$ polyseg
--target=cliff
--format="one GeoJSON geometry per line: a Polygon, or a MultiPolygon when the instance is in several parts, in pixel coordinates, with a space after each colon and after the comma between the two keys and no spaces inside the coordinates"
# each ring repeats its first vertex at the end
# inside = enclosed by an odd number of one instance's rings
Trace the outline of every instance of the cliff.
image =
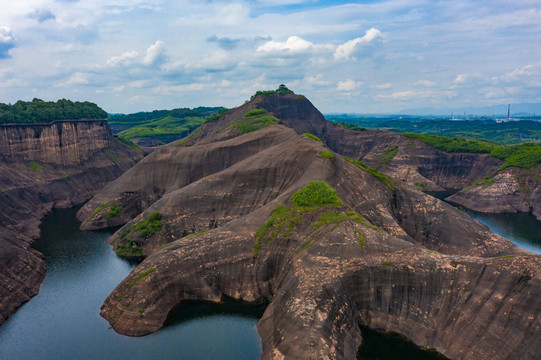
{"type": "MultiPolygon", "coordinates": [[[[161,147],[97,194],[77,214],[88,229],[107,225],[102,204],[117,203],[121,208],[117,224],[125,224],[110,240],[118,253],[143,255],[146,259],[106,298],[101,313],[122,335],[141,336],[161,329],[170,311],[186,300],[220,301],[224,296],[245,300],[271,302],[257,326],[263,341],[263,359],[282,358],[353,359],[362,340],[361,325],[401,333],[419,345],[434,349],[451,358],[534,359],[539,354],[541,259],[516,246],[453,207],[332,150],[354,143],[347,154],[358,159],[362,149],[377,148],[378,137],[388,136],[382,132],[353,133],[322,123],[319,112],[303,97],[288,95],[259,97],[202,128],[188,140],[161,147]],[[321,137],[322,142],[298,134],[309,131],[321,137]],[[281,125],[274,124],[272,117],[279,119],[281,125]],[[365,142],[356,142],[362,134],[365,142]]],[[[418,144],[405,140],[397,146],[407,147],[418,144]]],[[[446,173],[442,162],[433,173],[446,173]]],[[[463,174],[456,174],[455,179],[468,178],[463,174]]]]}
{"type": "Polygon", "coordinates": [[[83,202],[90,198],[106,184],[120,175],[143,157],[140,153],[116,141],[113,137],[105,119],[91,121],[58,121],[50,124],[16,125],[0,125],[0,259],[0,324],[22,304],[38,293],[39,285],[45,275],[45,264],[41,255],[30,247],[32,240],[39,236],[40,219],[53,207],[69,207],[83,202]]]}

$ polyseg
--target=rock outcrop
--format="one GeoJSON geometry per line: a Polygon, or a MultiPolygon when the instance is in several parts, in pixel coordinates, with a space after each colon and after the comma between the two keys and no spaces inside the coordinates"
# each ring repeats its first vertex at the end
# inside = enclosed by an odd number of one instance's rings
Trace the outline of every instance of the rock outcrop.
{"type": "MultiPolygon", "coordinates": [[[[188,300],[220,301],[224,296],[250,301],[271,302],[257,326],[263,341],[263,359],[298,358],[353,359],[362,340],[361,325],[402,333],[420,346],[433,348],[450,358],[536,359],[541,349],[538,339],[541,320],[541,259],[514,245],[455,208],[421,192],[400,180],[393,180],[359,162],[342,157],[334,148],[349,156],[369,162],[370,150],[362,157],[362,149],[376,148],[378,136],[396,136],[380,132],[354,133],[322,122],[318,111],[304,98],[294,95],[270,96],[256,98],[214,122],[208,123],[187,140],[158,149],[94,197],[78,214],[86,228],[104,227],[100,206],[113,201],[123,208],[118,219],[127,223],[109,240],[118,249],[138,249],[146,259],[111,293],[102,307],[102,314],[117,332],[138,337],[161,329],[171,310],[188,300]],[[237,125],[255,108],[279,119],[281,123],[244,134],[237,125]],[[338,201],[317,203],[324,195],[312,191],[314,183],[332,188],[338,201]],[[298,193],[308,193],[312,205],[304,206],[295,200],[298,193]],[[298,134],[305,131],[318,135],[322,142],[298,134]],[[347,151],[345,143],[354,144],[347,151]]],[[[399,149],[417,146],[420,154],[429,148],[400,138],[399,149]]],[[[443,164],[433,166],[434,173],[446,173],[443,164]]],[[[456,174],[455,179],[467,178],[467,174],[456,174]]],[[[478,171],[474,164],[469,172],[478,171]]]]}
{"type": "Polygon", "coordinates": [[[91,197],[106,184],[134,165],[142,157],[140,153],[116,141],[113,137],[105,119],[94,121],[59,121],[45,125],[0,125],[0,307],[0,325],[21,305],[38,292],[40,283],[45,275],[45,264],[41,255],[30,247],[32,240],[39,236],[40,219],[53,207],[67,207],[82,203],[91,197]]]}

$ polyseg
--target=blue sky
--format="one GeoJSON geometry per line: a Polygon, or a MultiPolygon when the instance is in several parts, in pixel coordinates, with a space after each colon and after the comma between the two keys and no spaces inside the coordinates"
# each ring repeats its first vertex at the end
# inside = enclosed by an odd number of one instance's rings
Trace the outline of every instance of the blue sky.
{"type": "Polygon", "coordinates": [[[199,106],[239,106],[257,90],[274,89],[281,83],[306,96],[323,112],[394,112],[406,108],[434,107],[447,108],[541,101],[541,1],[473,1],[457,0],[435,1],[412,0],[380,1],[306,1],[299,0],[253,1],[116,0],[0,0],[0,102],[11,103],[36,97],[46,100],[67,99],[95,102],[109,112],[129,112],[199,106]]]}

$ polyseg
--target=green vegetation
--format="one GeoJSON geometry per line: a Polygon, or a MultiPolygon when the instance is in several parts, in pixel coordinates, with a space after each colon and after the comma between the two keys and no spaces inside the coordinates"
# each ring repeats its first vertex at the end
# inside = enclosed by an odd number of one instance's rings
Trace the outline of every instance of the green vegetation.
{"type": "Polygon", "coordinates": [[[93,103],[87,102],[73,102],[69,100],[63,99],[53,102],[48,102],[35,98],[31,102],[19,101],[12,105],[0,103],[0,124],[13,123],[48,123],[57,120],[97,119],[103,119],[107,118],[107,113],[93,103]]]}
{"type": "Polygon", "coordinates": [[[398,151],[398,146],[394,146],[392,147],[387,149],[379,156],[379,160],[383,163],[386,164],[390,163],[394,158],[396,155],[398,151]]]}
{"type": "Polygon", "coordinates": [[[99,212],[107,207],[113,203],[113,200],[111,200],[105,203],[100,203],[96,209],[92,212],[90,218],[92,218],[99,212]]]}
{"type": "Polygon", "coordinates": [[[355,229],[359,236],[358,241],[362,250],[364,250],[365,246],[365,237],[363,231],[359,229],[355,229]]]}
{"type": "Polygon", "coordinates": [[[173,244],[175,243],[173,242],[169,242],[171,243],[168,243],[159,247],[152,252],[155,252],[164,248],[172,245],[173,244]]]}
{"type": "Polygon", "coordinates": [[[231,125],[227,128],[235,127],[239,134],[244,134],[261,129],[262,128],[279,123],[279,120],[275,117],[270,115],[266,115],[267,111],[263,109],[255,109],[249,111],[241,118],[231,123],[231,125]]]}
{"type": "Polygon", "coordinates": [[[403,133],[404,136],[411,139],[417,139],[437,149],[450,153],[462,152],[469,153],[485,153],[504,161],[504,163],[499,170],[509,167],[515,167],[528,169],[540,163],[541,163],[541,148],[540,144],[528,143],[517,145],[502,146],[488,141],[465,139],[451,138],[434,135],[407,133],[403,133]]]}
{"type": "Polygon", "coordinates": [[[521,257],[519,256],[526,257],[541,257],[541,255],[537,254],[525,254],[517,255],[519,254],[515,254],[513,255],[506,255],[494,257],[491,259],[501,259],[506,258],[521,257]]]}
{"type": "Polygon", "coordinates": [[[366,131],[366,129],[365,127],[361,127],[357,125],[349,123],[341,122],[335,122],[329,121],[330,124],[336,126],[343,127],[343,128],[355,131],[366,131]]]}
{"type": "Polygon", "coordinates": [[[253,95],[252,96],[250,100],[253,100],[255,97],[260,96],[276,95],[283,96],[289,94],[293,94],[294,92],[287,88],[284,84],[280,84],[278,89],[276,90],[258,91],[253,95]]]}
{"type": "Polygon", "coordinates": [[[350,162],[356,165],[376,178],[385,185],[391,189],[395,188],[394,184],[390,178],[386,175],[379,171],[363,163],[362,161],[358,160],[354,160],[348,157],[344,157],[345,160],[350,162]]]}
{"type": "Polygon", "coordinates": [[[155,233],[162,229],[163,224],[160,220],[162,216],[159,212],[152,212],[148,218],[130,226],[119,235],[121,239],[128,237],[128,241],[131,241],[129,235],[139,232],[140,236],[146,239],[153,235],[155,233]]]}
{"type": "Polygon", "coordinates": [[[212,122],[217,120],[226,114],[228,114],[233,109],[222,108],[221,109],[217,111],[218,112],[214,114],[210,116],[209,116],[205,119],[204,123],[212,122]]]}
{"type": "MultiPolygon", "coordinates": [[[[262,239],[268,234],[275,239],[279,236],[286,238],[293,235],[294,228],[302,223],[302,214],[311,212],[327,206],[333,206],[338,208],[343,205],[342,200],[337,196],[336,191],[323,181],[313,181],[300,190],[294,193],[290,199],[294,205],[289,207],[285,206],[277,206],[268,220],[255,234],[257,242],[254,246],[254,256],[257,255],[262,245],[262,239]]],[[[381,232],[385,231],[373,225],[361,215],[351,209],[347,209],[343,211],[334,210],[323,212],[312,226],[311,236],[301,245],[297,252],[314,244],[317,240],[316,236],[323,231],[325,233],[333,230],[344,221],[352,221],[359,224],[381,232]]],[[[364,250],[365,238],[361,230],[356,230],[359,235],[358,242],[364,250]]]]}
{"type": "Polygon", "coordinates": [[[134,143],[130,140],[126,138],[119,136],[118,135],[117,140],[120,142],[142,153],[143,151],[140,146],[134,143]]]}
{"type": "Polygon", "coordinates": [[[132,241],[131,241],[127,244],[117,244],[115,251],[118,256],[129,257],[142,257],[142,248],[138,246],[132,241]]]}
{"type": "Polygon", "coordinates": [[[200,107],[192,109],[186,108],[181,108],[170,110],[157,110],[150,112],[143,112],[126,115],[113,115],[109,117],[108,121],[112,129],[119,132],[118,136],[119,140],[133,147],[129,142],[133,139],[144,140],[144,143],[155,145],[164,143],[185,137],[196,129],[205,122],[207,118],[225,109],[218,107],[213,108],[207,107],[200,107]]]}
{"type": "Polygon", "coordinates": [[[122,207],[115,204],[114,204],[104,216],[105,219],[111,219],[111,218],[119,216],[119,214],[122,209],[122,207]]]}
{"type": "Polygon", "coordinates": [[[316,136],[310,133],[304,133],[301,135],[311,139],[315,140],[319,142],[322,142],[322,140],[321,140],[316,136]]]}
{"type": "Polygon", "coordinates": [[[326,118],[333,123],[344,122],[348,124],[373,129],[378,129],[402,133],[406,132],[472,139],[492,141],[504,145],[518,144],[525,142],[541,140],[541,126],[540,117],[526,117],[519,121],[500,122],[490,119],[478,119],[475,121],[452,121],[447,118],[442,117],[438,118],[434,117],[406,116],[363,116],[333,115],[326,118]]]}
{"type": "Polygon", "coordinates": [[[202,230],[192,234],[187,235],[186,238],[194,237],[199,235],[209,230],[210,229],[204,229],[202,230]]]}
{"type": "Polygon", "coordinates": [[[30,161],[28,165],[32,171],[36,173],[46,168],[37,163],[32,161],[31,163],[30,161]]]}
{"type": "Polygon", "coordinates": [[[338,196],[335,190],[323,181],[312,181],[303,188],[292,195],[291,200],[297,207],[303,209],[302,211],[311,211],[315,208],[316,209],[325,206],[340,206],[344,204],[338,196]]]}
{"type": "Polygon", "coordinates": [[[321,152],[319,155],[328,159],[333,160],[334,160],[335,157],[332,153],[328,152],[321,152]]]}
{"type": "Polygon", "coordinates": [[[139,275],[136,279],[129,284],[128,287],[132,287],[133,286],[139,281],[146,277],[150,274],[154,272],[157,269],[153,268],[152,268],[139,275]]]}
{"type": "Polygon", "coordinates": [[[416,182],[415,185],[415,187],[419,190],[423,192],[429,191],[429,189],[423,184],[419,182],[416,182]]]}
{"type": "Polygon", "coordinates": [[[253,109],[249,111],[242,117],[247,118],[254,117],[260,115],[266,114],[267,112],[267,110],[263,109],[253,109]]]}
{"type": "Polygon", "coordinates": [[[387,266],[393,266],[393,263],[390,261],[382,261],[382,265],[387,266]]]}

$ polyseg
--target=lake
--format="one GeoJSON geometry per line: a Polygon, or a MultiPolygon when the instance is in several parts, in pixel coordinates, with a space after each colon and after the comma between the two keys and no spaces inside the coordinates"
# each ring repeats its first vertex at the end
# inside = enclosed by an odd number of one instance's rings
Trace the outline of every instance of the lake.
{"type": "MultiPolygon", "coordinates": [[[[32,246],[45,255],[48,269],[39,294],[26,304],[0,327],[0,359],[151,359],[258,359],[261,354],[261,340],[258,335],[256,325],[266,305],[252,305],[229,300],[223,304],[191,303],[181,308],[169,319],[166,327],[158,332],[144,337],[134,338],[116,334],[99,314],[99,310],[104,300],[109,294],[136,265],[117,256],[105,241],[115,230],[95,231],[81,231],[75,217],[78,208],[54,210],[44,218],[41,228],[42,236],[32,246]]],[[[433,360],[442,359],[440,355],[424,351],[399,336],[363,329],[365,339],[359,353],[360,360],[420,359],[433,360]]],[[[541,223],[528,214],[481,214],[471,212],[472,216],[522,246],[538,253],[541,246],[540,235],[541,223]]]]}

